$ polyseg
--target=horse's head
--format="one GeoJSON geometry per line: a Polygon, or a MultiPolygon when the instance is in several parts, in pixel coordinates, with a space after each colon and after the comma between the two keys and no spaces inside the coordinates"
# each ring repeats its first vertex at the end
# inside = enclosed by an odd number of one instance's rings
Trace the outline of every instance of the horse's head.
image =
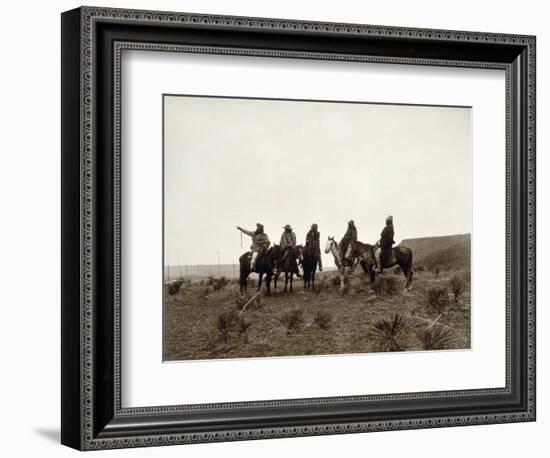
{"type": "Polygon", "coordinates": [[[282,252],[280,245],[275,244],[269,249],[268,254],[268,262],[270,266],[272,271],[275,273],[277,273],[279,269],[281,264],[282,252]]]}
{"type": "Polygon", "coordinates": [[[300,260],[299,261],[299,263],[303,263],[304,255],[304,248],[302,245],[298,245],[295,247],[295,251],[296,259],[300,260]]]}
{"type": "Polygon", "coordinates": [[[373,245],[365,244],[364,243],[363,248],[360,252],[360,255],[365,262],[370,266],[374,266],[375,264],[375,253],[378,247],[378,245],[377,244],[373,245]]]}
{"type": "Polygon", "coordinates": [[[325,251],[326,255],[327,254],[330,252],[333,245],[336,244],[335,239],[334,241],[334,236],[329,236],[327,240],[325,251]]]}

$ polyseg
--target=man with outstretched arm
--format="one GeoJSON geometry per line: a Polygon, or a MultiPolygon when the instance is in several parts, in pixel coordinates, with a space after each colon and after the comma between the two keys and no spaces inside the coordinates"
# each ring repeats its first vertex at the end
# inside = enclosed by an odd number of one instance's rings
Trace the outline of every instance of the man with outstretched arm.
{"type": "Polygon", "coordinates": [[[237,225],[237,229],[243,233],[250,236],[252,239],[252,244],[250,247],[252,253],[251,262],[251,270],[254,271],[255,269],[257,257],[260,252],[269,248],[270,242],[268,235],[264,231],[264,226],[260,223],[256,223],[256,231],[249,231],[237,225]]]}

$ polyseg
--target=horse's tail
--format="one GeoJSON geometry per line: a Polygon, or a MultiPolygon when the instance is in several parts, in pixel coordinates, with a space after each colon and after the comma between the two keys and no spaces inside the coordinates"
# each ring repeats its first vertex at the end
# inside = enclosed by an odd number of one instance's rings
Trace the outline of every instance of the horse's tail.
{"type": "Polygon", "coordinates": [[[413,253],[411,249],[407,247],[400,247],[400,249],[406,256],[404,267],[404,273],[405,271],[409,282],[413,281],[412,280],[413,274],[413,253]]]}
{"type": "Polygon", "coordinates": [[[247,280],[250,273],[250,258],[249,253],[245,253],[239,257],[239,261],[240,267],[239,272],[239,276],[241,294],[246,288],[247,284],[247,280]]]}

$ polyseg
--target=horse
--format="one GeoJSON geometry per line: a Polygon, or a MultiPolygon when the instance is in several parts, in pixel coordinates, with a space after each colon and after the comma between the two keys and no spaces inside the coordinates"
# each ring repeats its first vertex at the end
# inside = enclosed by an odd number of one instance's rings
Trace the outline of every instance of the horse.
{"type": "MultiPolygon", "coordinates": [[[[257,258],[254,272],[259,273],[259,278],[257,291],[260,291],[263,277],[265,273],[266,279],[266,287],[267,295],[271,295],[271,280],[273,275],[277,273],[281,258],[282,251],[279,245],[274,245],[266,251],[265,250],[259,253],[257,258]]],[[[252,271],[251,268],[251,252],[246,252],[239,258],[240,270],[240,290],[241,296],[247,289],[247,283],[248,277],[252,271]]]]}
{"type": "Polygon", "coordinates": [[[369,278],[371,283],[374,283],[375,279],[375,259],[374,255],[370,255],[371,251],[373,254],[375,251],[375,246],[371,245],[357,241],[353,241],[352,244],[351,257],[352,259],[351,272],[353,272],[359,262],[364,272],[369,278]]]}
{"type": "Polygon", "coordinates": [[[303,263],[303,248],[300,244],[295,247],[287,247],[288,252],[284,261],[283,262],[281,253],[281,261],[279,265],[280,266],[279,270],[274,279],[275,289],[277,289],[277,282],[280,271],[285,273],[285,285],[284,292],[287,292],[289,281],[290,283],[290,292],[293,292],[293,280],[294,274],[299,274],[298,263],[303,263]]]}
{"type": "Polygon", "coordinates": [[[330,251],[333,255],[335,263],[340,280],[340,291],[344,290],[347,279],[347,265],[345,265],[342,255],[339,248],[338,249],[338,244],[335,240],[333,236],[329,236],[326,245],[325,252],[327,255],[330,251]]]}
{"type": "MultiPolygon", "coordinates": [[[[390,268],[396,265],[400,267],[406,279],[405,289],[410,290],[413,276],[413,271],[412,267],[413,261],[413,253],[410,248],[403,246],[392,247],[391,256],[382,256],[381,262],[382,264],[382,269],[386,268],[390,268]]],[[[376,266],[375,253],[380,246],[378,241],[375,245],[364,244],[360,242],[355,242],[352,251],[355,258],[361,260],[361,264],[366,273],[369,272],[371,283],[374,282],[375,276],[375,264],[376,266]]]]}
{"type": "Polygon", "coordinates": [[[315,275],[319,261],[319,257],[320,255],[314,247],[306,244],[303,251],[303,260],[302,264],[303,268],[303,273],[304,289],[315,289],[315,275]]]}

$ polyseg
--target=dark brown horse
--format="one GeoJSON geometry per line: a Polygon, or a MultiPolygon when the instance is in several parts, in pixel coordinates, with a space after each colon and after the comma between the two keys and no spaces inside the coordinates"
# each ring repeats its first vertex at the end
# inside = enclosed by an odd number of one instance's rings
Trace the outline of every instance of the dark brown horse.
{"type": "Polygon", "coordinates": [[[303,252],[303,260],[302,264],[303,268],[303,273],[304,289],[315,289],[315,275],[319,262],[320,255],[315,248],[310,245],[305,245],[303,252]]]}
{"type": "MultiPolygon", "coordinates": [[[[266,287],[267,295],[271,295],[271,278],[278,272],[282,251],[279,245],[274,245],[266,251],[260,252],[257,258],[254,272],[259,273],[258,290],[259,292],[260,290],[264,274],[266,278],[266,287]]],[[[246,252],[239,258],[240,268],[240,293],[243,294],[247,289],[247,284],[248,276],[252,273],[251,266],[251,252],[246,252]]]]}
{"type": "MultiPolygon", "coordinates": [[[[293,292],[293,280],[294,274],[299,274],[298,264],[303,263],[303,249],[302,245],[298,245],[295,247],[288,247],[287,250],[288,250],[284,260],[281,260],[279,272],[284,272],[285,276],[285,286],[283,292],[287,292],[289,284],[290,282],[290,292],[293,292]]],[[[277,288],[278,273],[274,280],[276,290],[277,288]]]]}
{"type": "MultiPolygon", "coordinates": [[[[413,271],[412,267],[413,261],[413,254],[410,248],[402,246],[397,246],[392,249],[391,255],[383,257],[382,262],[382,268],[390,268],[396,265],[400,267],[406,279],[406,289],[410,291],[413,275],[413,271]]],[[[352,256],[355,260],[354,265],[359,261],[365,273],[369,275],[371,283],[375,281],[375,265],[376,267],[375,253],[379,246],[378,241],[375,245],[371,245],[356,241],[353,246],[352,252],[352,256]]]]}

